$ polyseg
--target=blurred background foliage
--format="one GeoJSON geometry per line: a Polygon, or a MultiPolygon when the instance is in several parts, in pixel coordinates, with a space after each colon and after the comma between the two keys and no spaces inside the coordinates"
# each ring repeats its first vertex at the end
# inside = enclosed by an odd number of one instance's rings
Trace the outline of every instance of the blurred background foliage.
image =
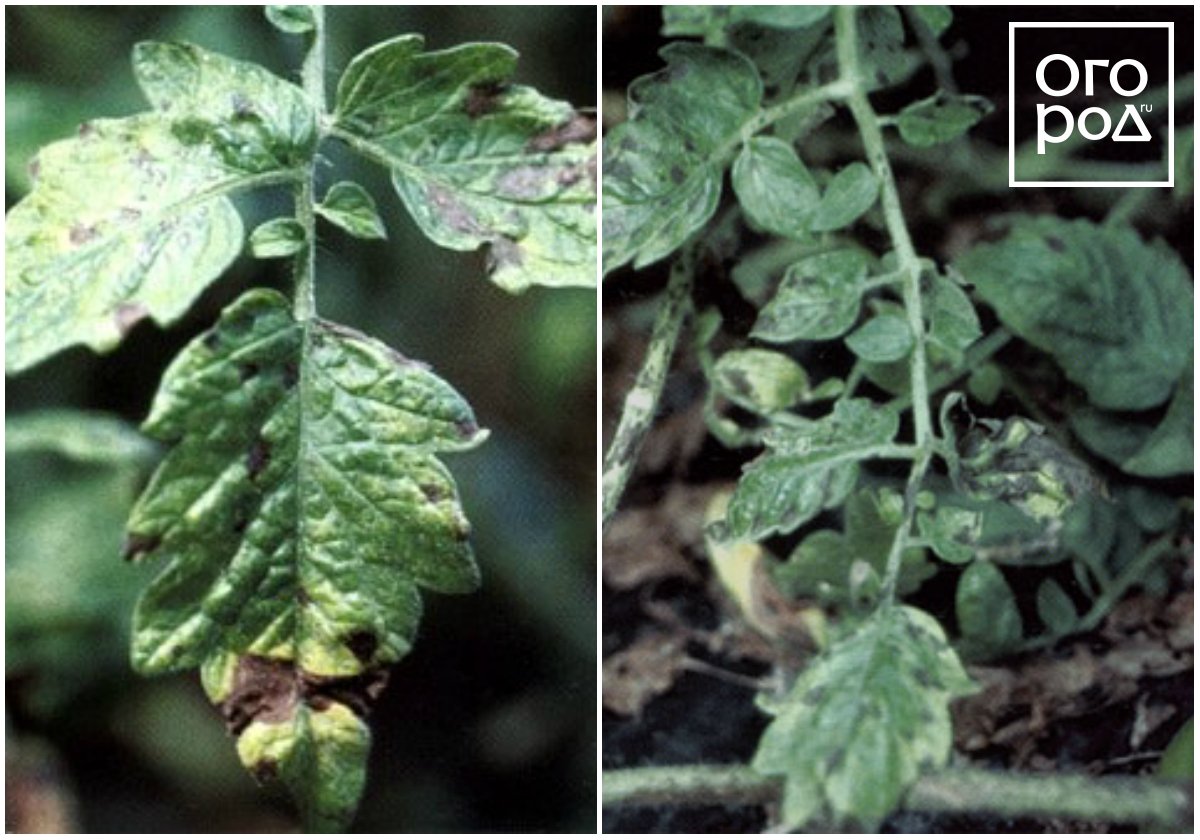
{"type": "MultiPolygon", "coordinates": [[[[586,290],[534,290],[514,298],[485,281],[483,255],[448,252],[425,240],[402,209],[383,170],[358,162],[329,142],[327,182],[348,177],[366,185],[378,201],[389,235],[387,242],[354,241],[328,225],[319,230],[318,307],[323,317],[352,325],[430,364],[466,396],[493,437],[478,451],[449,458],[472,522],[485,585],[477,596],[430,597],[415,652],[397,666],[373,717],[375,736],[371,772],[356,831],[593,831],[595,826],[595,294],[586,290]]],[[[266,285],[288,291],[287,263],[242,258],[205,294],[182,321],[165,331],[145,322],[110,356],[73,349],[8,382],[6,468],[7,829],[101,832],[286,831],[298,827],[285,806],[262,793],[240,768],[217,713],[208,706],[194,674],[151,680],[134,676],[128,665],[129,614],[148,573],[120,562],[123,518],[154,460],[134,443],[127,456],[60,446],[62,435],[34,412],[70,407],[140,422],[170,358],[246,288],[266,285]]],[[[297,79],[302,41],[271,29],[258,7],[11,7],[6,7],[6,207],[28,190],[27,162],[39,146],[72,133],[85,118],[126,115],[146,108],[129,69],[129,50],[139,39],[185,39],[297,79]]],[[[353,54],[401,32],[423,33],[430,49],[483,40],[506,42],[521,51],[517,80],[585,108],[595,105],[595,9],[587,6],[370,7],[332,7],[328,14],[329,90],[353,54]]],[[[269,192],[240,201],[247,228],[290,209],[287,194],[269,192]]]]}

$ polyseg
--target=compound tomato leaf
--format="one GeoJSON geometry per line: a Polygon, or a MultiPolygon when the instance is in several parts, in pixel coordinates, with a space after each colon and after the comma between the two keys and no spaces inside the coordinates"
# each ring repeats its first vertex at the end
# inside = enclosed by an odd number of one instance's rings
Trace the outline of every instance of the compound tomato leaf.
{"type": "Polygon", "coordinates": [[[946,765],[954,741],[948,702],[976,690],[934,618],[907,605],[883,607],[836,642],[802,672],[762,736],[752,765],[761,774],[783,778],[782,830],[796,830],[823,818],[835,824],[873,831],[896,807],[912,783],[923,773],[946,765]]]}
{"type": "Polygon", "coordinates": [[[762,98],[762,82],[752,63],[740,53],[683,42],[669,44],[660,52],[668,67],[636,81],[629,87],[630,119],[612,130],[604,142],[603,218],[603,266],[606,273],[631,261],[637,269],[667,256],[712,217],[718,204],[725,161],[740,141],[742,129],[757,115],[762,98]]]}
{"type": "Polygon", "coordinates": [[[362,154],[390,168],[397,193],[425,235],[443,247],[467,252],[488,244],[490,279],[508,291],[520,291],[531,286],[595,286],[596,123],[566,103],[544,97],[532,88],[511,83],[518,54],[504,44],[468,44],[441,51],[425,52],[422,36],[406,35],[378,44],[353,58],[338,84],[334,132],[362,154]]]}
{"type": "Polygon", "coordinates": [[[1124,225],[1097,225],[1089,221],[1019,216],[1010,233],[998,242],[975,246],[956,263],[957,268],[995,310],[1003,323],[1024,340],[1052,356],[1069,379],[1086,389],[1089,401],[1098,409],[1143,410],[1165,403],[1187,367],[1192,352],[1194,295],[1190,275],[1178,255],[1163,242],[1145,243],[1134,229],[1124,225]]]}
{"type": "Polygon", "coordinates": [[[820,194],[815,182],[791,144],[774,137],[755,137],[745,144],[732,166],[731,177],[733,188],[748,219],[757,227],[780,236],[801,237],[807,232],[810,220],[817,208],[820,194]]]}
{"type": "Polygon", "coordinates": [[[765,434],[766,452],[746,466],[729,505],[724,524],[730,535],[740,539],[758,539],[772,533],[788,533],[809,521],[824,509],[835,507],[845,501],[857,482],[859,461],[869,457],[872,446],[891,442],[900,427],[897,412],[862,399],[851,398],[836,403],[832,413],[818,420],[790,417],[785,424],[782,418],[765,434]]]}
{"type": "Polygon", "coordinates": [[[866,257],[859,250],[843,249],[805,258],[789,267],[775,295],[760,312],[752,332],[754,337],[773,342],[788,342],[800,339],[817,340],[837,338],[850,329],[858,318],[868,266],[866,257]]]}
{"type": "Polygon", "coordinates": [[[408,653],[420,615],[419,587],[450,593],[474,590],[479,579],[454,481],[435,455],[474,447],[484,436],[463,398],[425,367],[350,329],[319,320],[296,321],[285,298],[272,291],[255,289],[230,306],[211,330],[188,346],[168,370],[144,428],[150,436],[174,444],[130,515],[127,556],[165,560],[166,566],[143,593],[134,617],[133,663],[147,675],[203,666],[206,687],[240,740],[239,750],[252,773],[278,776],[319,826],[344,825],[358,798],[353,775],[329,770],[365,756],[366,735],[361,720],[386,678],[386,667],[408,653]]]}
{"type": "Polygon", "coordinates": [[[253,187],[288,180],[296,163],[311,153],[315,137],[314,118],[299,89],[261,69],[186,45],[149,43],[138,45],[133,58],[139,80],[156,111],[127,118],[85,122],[77,137],[46,146],[34,161],[35,189],[8,213],[5,232],[6,370],[20,371],[69,346],[82,343],[99,352],[111,350],[136,323],[147,316],[164,325],[179,317],[240,252],[243,239],[242,222],[226,195],[253,187]]]}

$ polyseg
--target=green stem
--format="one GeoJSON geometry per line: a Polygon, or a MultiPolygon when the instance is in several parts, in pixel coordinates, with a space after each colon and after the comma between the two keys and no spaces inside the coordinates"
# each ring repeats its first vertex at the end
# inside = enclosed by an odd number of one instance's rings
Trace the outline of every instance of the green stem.
{"type": "Polygon", "coordinates": [[[845,101],[856,123],[866,153],[880,186],[880,202],[889,236],[896,253],[903,302],[914,342],[910,361],[910,388],[914,426],[915,445],[918,452],[906,484],[904,515],[890,547],[883,584],[882,602],[886,605],[894,600],[903,552],[910,534],[915,508],[915,498],[928,468],[934,443],[926,368],[926,334],[920,284],[922,268],[906,224],[880,125],[880,120],[867,96],[865,79],[858,56],[856,11],[854,7],[839,6],[835,13],[836,46],[841,82],[850,88],[845,101]]]}
{"type": "MultiPolygon", "coordinates": [[[[1001,350],[1012,338],[1012,334],[1004,328],[998,328],[974,344],[964,352],[963,364],[951,370],[941,372],[928,379],[929,394],[935,394],[952,384],[961,377],[974,371],[978,366],[1001,350]]],[[[911,393],[896,396],[888,404],[889,408],[899,411],[905,409],[911,404],[912,397],[911,393]]]]}
{"type": "MultiPolygon", "coordinates": [[[[308,321],[316,317],[315,286],[316,259],[315,174],[315,156],[294,192],[295,215],[304,233],[304,245],[295,258],[293,273],[295,282],[294,317],[299,321],[308,321]]],[[[314,23],[309,49],[303,61],[301,73],[303,89],[317,117],[318,124],[323,123],[325,112],[325,46],[324,7],[315,4],[312,8],[314,23]]]]}
{"type": "MultiPolygon", "coordinates": [[[[1078,774],[1019,774],[969,768],[952,768],[925,775],[916,781],[902,802],[905,810],[932,813],[985,813],[1003,817],[1047,817],[1118,823],[1191,825],[1194,799],[1190,787],[1145,777],[1122,776],[1095,777],[1078,774]]],[[[651,767],[603,772],[602,779],[602,802],[604,807],[692,805],[743,805],[778,802],[781,794],[780,780],[763,776],[745,765],[695,765],[651,767]]]]}
{"type": "Polygon", "coordinates": [[[615,511],[633,470],[646,434],[653,421],[685,315],[688,310],[696,257],[696,245],[690,242],[673,263],[665,296],[658,310],[647,353],[633,386],[626,396],[618,425],[604,460],[602,476],[602,524],[606,526],[615,511]]]}

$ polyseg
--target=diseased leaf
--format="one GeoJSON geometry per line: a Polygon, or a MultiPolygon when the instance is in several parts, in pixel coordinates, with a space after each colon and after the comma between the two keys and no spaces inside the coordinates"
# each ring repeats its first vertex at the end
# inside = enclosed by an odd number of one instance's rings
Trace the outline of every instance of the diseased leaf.
{"type": "Polygon", "coordinates": [[[1188,271],[1178,257],[1163,241],[1146,244],[1132,228],[1121,225],[1099,226],[1089,221],[1019,216],[1008,236],[999,242],[978,245],[965,254],[955,265],[1011,331],[1053,357],[1069,379],[1086,389],[1090,403],[1101,409],[1136,410],[1151,408],[1166,401],[1188,365],[1192,349],[1194,296],[1188,271]]]}
{"type": "Polygon", "coordinates": [[[994,110],[993,105],[984,97],[940,91],[935,95],[906,106],[897,116],[896,125],[903,140],[914,147],[923,148],[948,142],[962,135],[994,110]]]}
{"type": "Polygon", "coordinates": [[[637,269],[669,255],[710,218],[717,208],[725,159],[740,141],[742,129],[757,113],[762,97],[762,83],[752,63],[736,52],[677,41],[660,52],[668,67],[634,82],[629,89],[630,119],[611,131],[604,142],[603,220],[603,265],[606,273],[630,261],[637,269]]]}
{"type": "Polygon", "coordinates": [[[705,36],[724,27],[729,20],[730,6],[665,5],[661,7],[663,19],[661,33],[667,37],[705,36]]]}
{"type": "Polygon", "coordinates": [[[972,659],[989,659],[1012,651],[1022,638],[1022,624],[1013,593],[1003,575],[993,563],[985,560],[976,560],[966,567],[956,589],[956,613],[962,640],[962,651],[972,659]]]}
{"type": "Polygon", "coordinates": [[[810,393],[809,381],[804,369],[788,356],[769,350],[751,348],[726,352],[715,364],[713,385],[733,402],[749,410],[768,414],[786,409],[805,399],[810,393]]]}
{"type": "Polygon", "coordinates": [[[774,297],[760,312],[752,333],[756,338],[776,342],[786,342],[801,339],[814,340],[831,339],[840,336],[852,327],[860,311],[863,286],[867,273],[867,260],[860,251],[844,249],[816,255],[802,260],[789,267],[774,297]]]}
{"type": "Polygon", "coordinates": [[[1159,478],[1190,474],[1193,470],[1194,444],[1194,385],[1190,364],[1178,385],[1164,416],[1156,425],[1137,419],[1084,406],[1072,413],[1070,420],[1072,429],[1086,447],[1131,475],[1159,478]]]}
{"type": "Polygon", "coordinates": [[[810,520],[821,511],[841,504],[854,488],[858,475],[858,465],[874,445],[890,443],[899,429],[899,417],[894,411],[862,399],[845,399],[835,404],[832,413],[818,420],[797,418],[771,426],[765,437],[767,451],[745,467],[729,506],[725,523],[730,535],[740,538],[758,539],[772,533],[788,533],[810,520]]]}
{"type": "Polygon", "coordinates": [[[891,314],[883,314],[873,317],[845,338],[846,344],[857,356],[865,361],[880,363],[897,361],[906,357],[912,348],[914,339],[906,318],[891,314]]]}
{"type": "Polygon", "coordinates": [[[895,6],[887,5],[861,6],[857,13],[859,18],[858,35],[863,66],[871,83],[881,87],[900,82],[918,66],[919,59],[905,54],[904,49],[905,32],[900,14],[895,6]]]}
{"type": "Polygon", "coordinates": [[[840,169],[827,186],[810,224],[812,231],[832,231],[847,227],[869,210],[878,198],[878,182],[870,168],[862,162],[855,161],[840,169]]]}
{"type": "Polygon", "coordinates": [[[831,7],[826,5],[735,5],[730,7],[730,20],[735,21],[746,21],[773,28],[788,29],[801,28],[813,25],[828,16],[831,7]]]}
{"type": "Polygon", "coordinates": [[[284,32],[291,34],[303,34],[313,31],[316,25],[312,7],[307,5],[291,4],[287,5],[266,5],[265,10],[265,16],[274,26],[284,32]]]}
{"type": "Polygon", "coordinates": [[[783,777],[782,830],[796,830],[818,820],[873,831],[896,807],[912,783],[923,773],[945,766],[950,756],[953,737],[948,701],[976,690],[947,641],[935,618],[908,606],[885,606],[833,645],[803,671],[762,736],[752,765],[760,774],[783,777]]]}
{"type": "Polygon", "coordinates": [[[594,286],[596,231],[595,119],[576,112],[569,104],[544,97],[532,88],[510,83],[518,55],[504,44],[467,44],[446,50],[425,52],[422,36],[406,34],[370,48],[352,59],[338,85],[334,118],[337,131],[354,149],[390,168],[396,191],[424,233],[441,246],[467,252],[488,244],[490,279],[509,292],[533,286],[594,286]]]}
{"type": "Polygon", "coordinates": [[[470,592],[479,580],[454,482],[435,454],[469,448],[483,438],[465,401],[427,368],[354,331],[323,321],[295,321],[283,296],[256,289],[228,308],[213,328],[186,348],[168,370],[144,428],[152,437],[175,444],[130,515],[126,554],[167,562],[139,601],[134,620],[133,663],[149,674],[202,666],[208,691],[240,738],[239,751],[253,773],[279,776],[319,827],[344,825],[356,801],[362,773],[347,767],[365,756],[366,734],[360,720],[386,677],[385,667],[408,653],[420,614],[419,586],[442,592],[470,592]]]}
{"type": "MultiPolygon", "coordinates": [[[[848,497],[844,510],[844,533],[821,529],[806,537],[784,563],[772,568],[773,578],[782,591],[792,597],[819,597],[829,602],[845,606],[851,604],[850,568],[857,561],[866,562],[881,579],[884,575],[890,549],[901,520],[902,498],[891,488],[876,490],[865,488],[848,497]]],[[[925,551],[919,547],[904,550],[896,592],[902,596],[912,593],[937,570],[925,559],[925,551]]]]}
{"type": "Polygon", "coordinates": [[[334,184],[327,192],[324,198],[315,208],[317,214],[356,237],[364,239],[386,239],[386,232],[372,196],[362,187],[356,183],[343,181],[334,184]]]}
{"type": "Polygon", "coordinates": [[[927,343],[931,362],[957,368],[963,364],[965,350],[982,336],[982,328],[974,306],[964,291],[953,281],[939,274],[929,275],[928,291],[924,295],[927,315],[930,324],[927,336],[927,343]]]}
{"type": "Polygon", "coordinates": [[[754,137],[744,145],[732,168],[732,185],[747,218],[760,228],[777,235],[799,237],[805,234],[819,201],[819,191],[809,172],[791,145],[775,137],[754,137]]]}
{"type": "Polygon", "coordinates": [[[274,219],[264,223],[254,230],[250,238],[251,251],[255,257],[265,259],[287,257],[298,253],[305,245],[305,231],[296,219],[288,217],[274,219]]]}
{"type": "Polygon", "coordinates": [[[929,546],[943,561],[959,564],[969,562],[974,556],[975,546],[979,544],[982,537],[984,514],[980,511],[940,503],[933,512],[922,511],[917,514],[918,531],[929,542],[929,546]]]}
{"type": "Polygon", "coordinates": [[[37,157],[35,190],[8,212],[6,223],[6,370],[20,371],[73,344],[85,344],[97,351],[111,350],[135,323],[148,316],[162,325],[174,321],[241,251],[243,226],[227,195],[262,184],[286,180],[297,161],[309,154],[316,137],[312,114],[299,89],[259,68],[186,45],[147,43],[135,49],[134,64],[140,83],[157,111],[122,119],[96,121],[82,125],[78,137],[48,145],[37,157]]]}

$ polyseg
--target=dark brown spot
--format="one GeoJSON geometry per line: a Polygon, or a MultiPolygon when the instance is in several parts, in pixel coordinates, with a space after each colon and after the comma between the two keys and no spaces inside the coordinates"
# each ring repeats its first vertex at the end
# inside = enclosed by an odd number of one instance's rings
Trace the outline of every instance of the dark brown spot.
{"type": "Polygon", "coordinates": [[[1061,253],[1065,251],[1065,244],[1060,238],[1053,236],[1047,236],[1045,240],[1048,247],[1053,251],[1057,253],[1061,253]]]}
{"type": "Polygon", "coordinates": [[[258,374],[260,370],[259,366],[253,363],[244,363],[239,365],[239,375],[241,380],[245,382],[253,378],[258,374]]]}
{"type": "Polygon", "coordinates": [[[240,516],[233,522],[232,529],[235,534],[241,535],[247,530],[249,523],[248,519],[244,516],[240,516]]]}
{"type": "Polygon", "coordinates": [[[211,351],[216,351],[220,344],[221,338],[218,329],[214,328],[205,333],[201,339],[203,346],[211,351]]]}
{"type": "Polygon", "coordinates": [[[35,157],[36,158],[31,159],[28,165],[27,170],[31,181],[36,181],[40,173],[40,164],[39,159],[35,157]]]}
{"type": "Polygon", "coordinates": [[[299,697],[293,663],[252,655],[241,656],[235,670],[231,692],[219,706],[230,734],[239,735],[251,722],[280,723],[292,719],[299,697]]]}
{"type": "Polygon", "coordinates": [[[530,139],[528,146],[529,151],[549,152],[558,150],[571,143],[585,143],[593,141],[596,137],[596,121],[594,117],[576,113],[566,122],[543,132],[530,139]]]}
{"type": "Polygon", "coordinates": [[[882,86],[887,85],[888,81],[887,75],[881,70],[877,70],[875,74],[875,78],[877,83],[882,86]]]}
{"type": "Polygon", "coordinates": [[[119,221],[127,223],[137,222],[141,218],[142,214],[140,210],[130,207],[122,207],[118,212],[118,217],[119,221]]]}
{"type": "Polygon", "coordinates": [[[136,302],[118,304],[114,312],[113,319],[119,333],[123,338],[139,322],[149,314],[144,304],[136,302]]]}
{"type": "Polygon", "coordinates": [[[546,168],[526,165],[516,167],[504,173],[497,181],[498,192],[507,197],[518,199],[531,200],[538,198],[543,194],[549,173],[546,168]]]}
{"type": "Polygon", "coordinates": [[[90,121],[85,121],[78,126],[78,136],[81,138],[87,138],[93,136],[96,132],[94,124],[90,121]]]}
{"type": "Polygon", "coordinates": [[[498,82],[492,81],[471,85],[463,108],[470,119],[476,119],[496,110],[500,104],[500,100],[507,89],[507,85],[498,82]]]}
{"type": "Polygon", "coordinates": [[[300,693],[307,705],[319,711],[329,707],[332,703],[337,702],[349,708],[360,718],[365,718],[386,686],[389,673],[383,669],[372,669],[359,675],[348,677],[327,677],[312,675],[300,672],[300,693]]]}
{"type": "Polygon", "coordinates": [[[295,599],[298,604],[302,606],[306,606],[312,603],[312,599],[308,592],[303,587],[297,589],[295,599]]]}
{"type": "Polygon", "coordinates": [[[442,220],[450,227],[460,232],[476,235],[484,232],[474,214],[470,211],[448,191],[436,185],[432,185],[427,190],[426,194],[429,202],[442,220]]]}
{"type": "Polygon", "coordinates": [[[295,386],[298,380],[298,367],[296,363],[289,361],[283,367],[283,383],[285,387],[290,389],[295,386]]]}
{"type": "Polygon", "coordinates": [[[674,184],[679,185],[685,181],[686,176],[682,168],[677,165],[673,165],[670,170],[670,179],[674,184]]]}
{"type": "Polygon", "coordinates": [[[435,504],[445,499],[448,495],[444,486],[438,484],[429,483],[425,484],[421,484],[419,488],[422,494],[428,502],[435,504]]]}
{"type": "Polygon", "coordinates": [[[370,661],[378,647],[378,641],[375,635],[368,631],[363,630],[352,633],[346,640],[345,645],[360,662],[365,663],[370,661]]]}
{"type": "Polygon", "coordinates": [[[123,557],[127,560],[133,560],[143,555],[153,552],[161,543],[161,535],[148,535],[133,533],[129,533],[125,538],[122,550],[123,557]]]}
{"type": "Polygon", "coordinates": [[[254,480],[266,467],[270,463],[271,453],[270,443],[258,436],[252,444],[246,456],[246,466],[250,479],[254,480]]]}
{"type": "Polygon", "coordinates": [[[259,784],[268,784],[278,778],[278,766],[277,762],[271,759],[263,759],[254,765],[250,770],[251,774],[259,784]]]}
{"type": "Polygon", "coordinates": [[[462,439],[467,440],[474,438],[479,433],[479,428],[476,422],[472,419],[460,420],[455,423],[455,427],[457,432],[462,439]]]}
{"type": "Polygon", "coordinates": [[[98,229],[94,226],[80,224],[76,224],[69,230],[69,240],[72,245],[77,247],[85,244],[95,239],[98,235],[98,229]]]}

